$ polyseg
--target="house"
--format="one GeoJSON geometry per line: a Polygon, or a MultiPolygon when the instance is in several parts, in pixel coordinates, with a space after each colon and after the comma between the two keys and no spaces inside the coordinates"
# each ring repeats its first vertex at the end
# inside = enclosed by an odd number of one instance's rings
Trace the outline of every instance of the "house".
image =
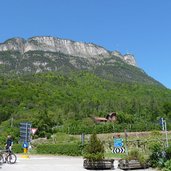
{"type": "Polygon", "coordinates": [[[95,117],[93,118],[95,123],[104,123],[108,121],[106,118],[102,117],[95,117]]]}
{"type": "Polygon", "coordinates": [[[106,116],[106,119],[111,122],[114,121],[116,121],[117,117],[116,119],[116,113],[114,112],[111,113],[106,116]]]}
{"type": "Polygon", "coordinates": [[[94,117],[93,119],[95,123],[99,123],[112,122],[116,121],[117,117],[115,116],[118,115],[114,112],[111,113],[106,115],[106,117],[94,117]]]}

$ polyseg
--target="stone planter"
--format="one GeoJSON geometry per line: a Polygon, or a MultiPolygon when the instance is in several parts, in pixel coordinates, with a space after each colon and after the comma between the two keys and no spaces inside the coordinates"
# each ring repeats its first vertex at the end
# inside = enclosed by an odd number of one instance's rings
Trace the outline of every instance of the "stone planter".
{"type": "Polygon", "coordinates": [[[119,162],[118,167],[123,170],[134,169],[144,169],[149,167],[149,165],[147,164],[142,164],[137,160],[128,160],[120,159],[119,162]]]}
{"type": "Polygon", "coordinates": [[[106,159],[98,161],[94,161],[86,159],[85,159],[83,163],[83,167],[86,169],[93,170],[105,170],[109,169],[109,170],[114,168],[113,164],[114,162],[114,160],[112,159],[108,159],[110,160],[106,159]]]}

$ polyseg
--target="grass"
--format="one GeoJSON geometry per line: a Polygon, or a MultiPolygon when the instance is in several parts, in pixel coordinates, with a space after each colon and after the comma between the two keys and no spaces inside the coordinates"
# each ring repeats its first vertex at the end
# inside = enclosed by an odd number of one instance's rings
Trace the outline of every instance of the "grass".
{"type": "MultiPolygon", "coordinates": [[[[127,138],[128,142],[127,143],[128,147],[128,151],[130,151],[134,149],[138,149],[140,151],[146,153],[144,154],[148,154],[149,152],[148,146],[152,143],[158,141],[160,141],[164,146],[165,144],[165,132],[153,131],[151,132],[132,132],[128,133],[128,137],[127,138]]],[[[118,133],[112,133],[108,134],[99,134],[97,135],[100,140],[104,142],[105,151],[105,158],[109,159],[116,158],[123,158],[127,155],[124,153],[118,153],[116,154],[112,153],[112,152],[114,141],[113,137],[118,135],[118,133]]],[[[56,133],[58,134],[54,134],[51,139],[42,141],[44,140],[40,139],[38,142],[38,138],[36,141],[35,139],[35,144],[44,143],[56,144],[60,143],[73,142],[80,142],[81,144],[81,135],[70,135],[62,133],[56,133]]],[[[124,142],[124,147],[125,145],[125,135],[124,133],[120,133],[120,138],[122,138],[124,142]]],[[[85,135],[85,144],[89,141],[90,135],[85,135]]],[[[169,133],[168,131],[168,137],[170,141],[171,135],[171,130],[169,133]]],[[[35,153],[35,152],[33,149],[33,153],[35,153]]]]}
{"type": "Polygon", "coordinates": [[[118,159],[123,158],[127,155],[124,153],[115,153],[117,154],[110,152],[112,153],[105,153],[105,158],[108,159],[114,159],[112,158],[118,159]]]}

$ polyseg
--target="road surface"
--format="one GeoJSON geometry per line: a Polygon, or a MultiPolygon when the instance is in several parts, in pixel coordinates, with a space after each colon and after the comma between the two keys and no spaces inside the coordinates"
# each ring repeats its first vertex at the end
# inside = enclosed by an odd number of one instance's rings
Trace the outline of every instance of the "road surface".
{"type": "MultiPolygon", "coordinates": [[[[28,157],[30,158],[22,158],[25,156],[18,155],[17,163],[15,164],[2,164],[0,167],[0,171],[58,171],[85,171],[85,169],[83,167],[83,158],[79,157],[75,157],[57,156],[41,156],[33,155],[28,157]]],[[[114,169],[115,171],[119,171],[121,170],[117,168],[118,163],[117,160],[115,160],[114,165],[115,168],[114,169]]],[[[155,171],[155,170],[148,168],[150,169],[143,169],[143,171],[155,171]]],[[[136,171],[135,169],[134,171],[136,171]]],[[[140,171],[139,169],[138,171],[140,171]]]]}

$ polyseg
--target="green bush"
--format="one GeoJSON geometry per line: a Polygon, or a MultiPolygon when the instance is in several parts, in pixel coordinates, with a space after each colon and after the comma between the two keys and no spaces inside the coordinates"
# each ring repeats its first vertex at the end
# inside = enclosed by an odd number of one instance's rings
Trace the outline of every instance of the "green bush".
{"type": "Polygon", "coordinates": [[[166,150],[166,158],[167,160],[171,160],[171,146],[169,146],[166,150]]]}
{"type": "Polygon", "coordinates": [[[171,171],[171,160],[167,160],[169,161],[166,161],[164,165],[164,169],[161,171],[171,171]]]}
{"type": "Polygon", "coordinates": [[[166,160],[164,153],[164,149],[163,148],[159,142],[154,142],[156,143],[151,144],[150,149],[151,153],[149,157],[149,161],[152,167],[158,167],[162,168],[164,165],[164,163],[166,160]]]}
{"type": "Polygon", "coordinates": [[[88,144],[86,145],[88,146],[85,146],[84,154],[84,158],[91,160],[102,160],[104,157],[104,147],[101,141],[98,139],[96,134],[92,134],[90,138],[90,140],[88,144]]]}
{"type": "Polygon", "coordinates": [[[125,159],[128,160],[137,160],[143,165],[147,163],[147,160],[144,156],[138,149],[134,149],[134,150],[129,151],[128,156],[127,155],[125,159]]]}
{"type": "MultiPolygon", "coordinates": [[[[22,144],[14,144],[12,147],[12,151],[15,153],[23,153],[23,151],[22,144]]],[[[5,149],[5,145],[0,144],[0,149],[3,150],[5,149]]]]}
{"type": "Polygon", "coordinates": [[[12,148],[13,152],[16,153],[23,153],[23,151],[22,144],[14,144],[12,148]]]}
{"type": "Polygon", "coordinates": [[[62,155],[77,156],[81,156],[82,153],[81,146],[80,144],[40,144],[42,145],[38,145],[36,148],[37,153],[40,154],[58,154],[62,155]]]}

